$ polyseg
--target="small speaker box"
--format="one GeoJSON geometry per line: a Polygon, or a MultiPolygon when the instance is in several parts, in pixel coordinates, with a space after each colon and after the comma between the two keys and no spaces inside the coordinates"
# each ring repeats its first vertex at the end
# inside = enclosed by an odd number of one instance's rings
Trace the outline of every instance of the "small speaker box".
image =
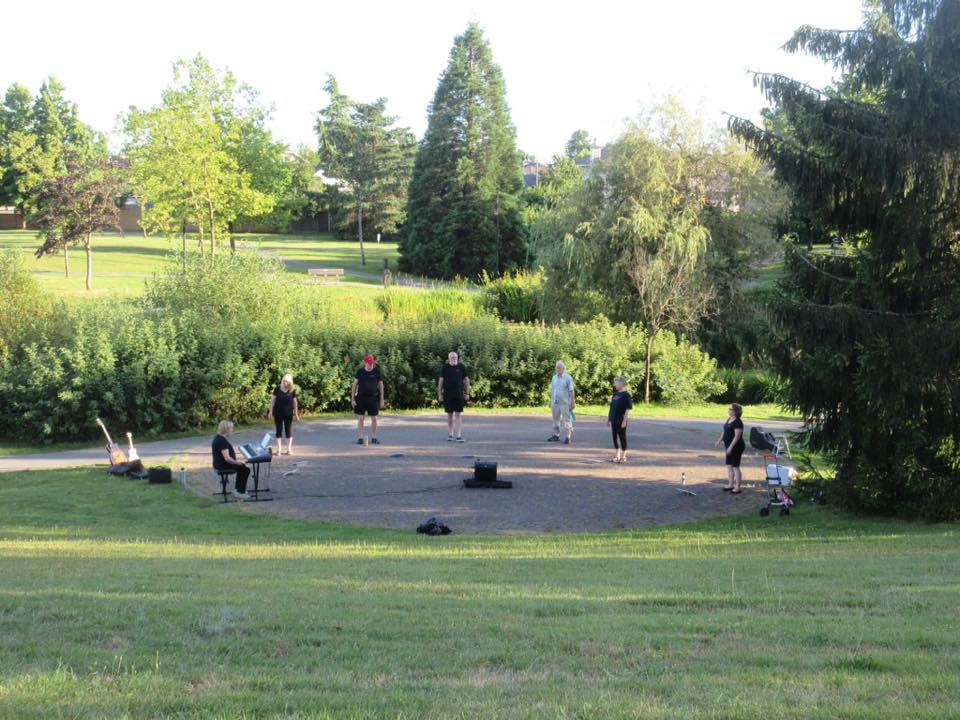
{"type": "Polygon", "coordinates": [[[148,482],[151,484],[168,484],[172,482],[172,473],[169,467],[155,467],[148,470],[148,482]]]}
{"type": "Polygon", "coordinates": [[[497,478],[497,463],[494,461],[488,461],[476,460],[474,467],[474,480],[479,483],[493,483],[497,478]]]}
{"type": "Polygon", "coordinates": [[[464,479],[464,485],[468,488],[500,488],[507,489],[512,488],[512,482],[509,481],[497,480],[497,463],[492,461],[481,461],[475,461],[473,477],[464,479]]]}

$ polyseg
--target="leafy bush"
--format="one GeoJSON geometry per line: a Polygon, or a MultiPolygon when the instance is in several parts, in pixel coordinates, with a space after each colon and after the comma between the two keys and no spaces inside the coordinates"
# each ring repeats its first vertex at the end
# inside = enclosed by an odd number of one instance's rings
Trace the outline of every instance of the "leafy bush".
{"type": "Polygon", "coordinates": [[[740,290],[730,295],[719,314],[705,319],[698,332],[698,337],[704,349],[721,364],[728,367],[762,367],[771,365],[771,356],[781,344],[777,334],[776,326],[770,316],[769,306],[776,293],[775,289],[761,286],[740,290]]]}
{"type": "Polygon", "coordinates": [[[652,381],[659,390],[659,398],[664,402],[670,404],[688,404],[702,401],[707,397],[721,391],[725,385],[716,378],[716,362],[694,344],[669,332],[661,332],[655,337],[651,370],[652,381]]]}
{"type": "Polygon", "coordinates": [[[483,287],[483,305],[503,320],[523,323],[541,321],[544,298],[544,275],[542,271],[530,273],[524,270],[519,270],[514,273],[508,273],[498,279],[492,279],[484,272],[482,277],[483,287]]]}
{"type": "Polygon", "coordinates": [[[264,317],[277,307],[278,299],[288,284],[281,280],[282,265],[279,260],[254,253],[222,253],[214,257],[189,254],[187,263],[181,263],[181,256],[173,253],[169,258],[169,272],[161,275],[148,284],[144,300],[147,307],[174,313],[194,311],[221,318],[252,317],[264,317]]]}
{"type": "Polygon", "coordinates": [[[784,380],[774,373],[763,371],[747,371],[734,368],[722,368],[717,371],[718,378],[724,385],[723,389],[710,395],[710,400],[723,403],[737,402],[743,404],[774,403],[782,402],[784,398],[784,380]]]}
{"type": "Polygon", "coordinates": [[[482,299],[478,293],[451,288],[442,288],[418,291],[391,288],[383,291],[376,299],[377,306],[386,321],[460,321],[475,318],[484,313],[482,299]]]}
{"type": "Polygon", "coordinates": [[[50,304],[41,291],[36,281],[30,273],[24,260],[24,253],[11,249],[0,253],[0,354],[25,341],[48,310],[50,304]]]}
{"type": "MultiPolygon", "coordinates": [[[[404,312],[388,314],[389,320],[357,322],[352,315],[329,311],[318,303],[314,291],[276,274],[270,264],[223,257],[152,282],[143,301],[97,300],[51,308],[28,340],[10,348],[0,367],[0,431],[7,437],[61,440],[96,436],[95,416],[104,417],[118,429],[131,428],[141,434],[214,426],[219,419],[252,420],[264,415],[272,389],[285,371],[293,373],[305,411],[348,410],[351,381],[366,352],[376,355],[385,375],[388,403],[393,409],[433,406],[437,376],[448,352],[457,349],[471,373],[473,403],[483,407],[545,404],[555,361],[562,358],[575,378],[582,403],[607,403],[613,375],[641,378],[645,344],[643,333],[605,320],[545,327],[538,324],[512,324],[478,311],[478,295],[407,292],[414,299],[404,312]],[[410,308],[417,303],[423,319],[417,319],[410,308]]],[[[708,388],[712,362],[690,344],[665,333],[658,342],[657,391],[666,398],[687,398],[708,388]]]]}

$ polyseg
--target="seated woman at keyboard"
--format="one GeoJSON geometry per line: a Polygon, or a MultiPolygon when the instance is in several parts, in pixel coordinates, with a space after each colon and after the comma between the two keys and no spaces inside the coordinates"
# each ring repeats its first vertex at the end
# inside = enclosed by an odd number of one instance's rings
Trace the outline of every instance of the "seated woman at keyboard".
{"type": "Polygon", "coordinates": [[[248,478],[250,474],[250,469],[242,460],[237,460],[234,448],[227,438],[233,434],[234,423],[228,420],[224,420],[219,423],[217,434],[212,441],[213,466],[215,470],[236,470],[236,475],[234,496],[243,499],[249,498],[245,491],[248,478]]]}

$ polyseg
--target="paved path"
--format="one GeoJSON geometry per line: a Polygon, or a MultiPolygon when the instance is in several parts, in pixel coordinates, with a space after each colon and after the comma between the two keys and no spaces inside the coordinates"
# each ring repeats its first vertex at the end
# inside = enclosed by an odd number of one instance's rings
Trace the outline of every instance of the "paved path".
{"type": "MultiPolygon", "coordinates": [[[[22,472],[108,464],[104,445],[97,445],[87,449],[20,455],[0,456],[0,473],[22,472]]],[[[139,443],[135,446],[140,456],[156,464],[167,464],[171,459],[181,455],[195,455],[200,447],[207,450],[213,433],[210,435],[144,443],[139,443]]],[[[710,420],[681,418],[636,418],[651,426],[665,428],[681,426],[694,430],[712,431],[717,429],[719,423],[710,420]]],[[[351,428],[355,421],[346,415],[344,420],[319,420],[298,424],[309,432],[322,427],[342,427],[346,420],[351,428]]],[[[778,421],[763,422],[763,427],[774,432],[798,429],[798,423],[778,421]]],[[[258,429],[246,433],[242,442],[259,439],[264,430],[258,429]]],[[[528,417],[541,424],[548,422],[546,411],[543,418],[535,415],[518,417],[528,417]]],[[[420,416],[396,416],[393,421],[402,424],[406,421],[420,416]]],[[[492,420],[503,415],[485,416],[492,420]]],[[[483,414],[473,415],[468,412],[467,417],[479,417],[483,414]]]]}
{"type": "MultiPolygon", "coordinates": [[[[13,456],[0,456],[0,473],[21,472],[35,470],[44,470],[96,465],[108,465],[108,460],[104,444],[92,448],[58,452],[13,456]]],[[[155,464],[167,464],[171,458],[188,452],[201,444],[209,445],[210,438],[193,437],[174,440],[168,440],[139,444],[135,446],[141,457],[155,464]]]]}
{"type": "MultiPolygon", "coordinates": [[[[263,470],[261,487],[270,486],[272,502],[233,504],[235,509],[315,520],[411,530],[431,515],[440,517],[458,533],[507,534],[598,531],[676,523],[720,515],[756,512],[766,501],[765,474],[759,456],[744,456],[744,492],[736,497],[721,491],[726,476],[722,452],[713,447],[722,424],[703,420],[660,418],[634,418],[629,427],[630,461],[625,466],[612,463],[612,439],[603,417],[580,416],[576,423],[574,443],[570,446],[546,442],[551,423],[546,415],[485,415],[466,413],[464,445],[446,441],[445,418],[437,414],[382,417],[380,437],[383,445],[357,446],[353,418],[299,425],[294,456],[277,456],[263,470]],[[498,461],[498,477],[514,482],[510,490],[465,489],[462,482],[478,458],[498,461]],[[681,474],[686,477],[685,492],[680,492],[681,474]]],[[[206,497],[220,489],[216,475],[210,468],[208,448],[184,457],[191,488],[206,497]]],[[[257,434],[245,431],[236,440],[247,443],[257,434]]],[[[764,423],[768,429],[783,429],[785,423],[764,423]]]]}
{"type": "MultiPolygon", "coordinates": [[[[410,529],[432,515],[443,518],[458,533],[503,534],[612,530],[682,522],[711,516],[755,512],[765,501],[764,473],[759,457],[744,457],[744,492],[737,497],[720,491],[725,475],[721,453],[713,446],[721,428],[720,421],[671,418],[634,418],[629,427],[630,461],[626,466],[613,464],[610,433],[602,417],[581,416],[577,421],[573,446],[545,442],[551,425],[548,415],[465,414],[465,444],[446,442],[445,418],[437,413],[381,417],[381,445],[357,446],[353,417],[309,421],[295,425],[295,455],[276,457],[262,470],[272,503],[232,503],[229,509],[370,526],[410,529]],[[477,459],[497,460],[500,477],[515,482],[512,490],[466,490],[461,483],[477,459]],[[680,492],[680,475],[685,474],[687,494],[680,492]]],[[[188,486],[200,496],[209,497],[220,488],[211,466],[210,449],[212,435],[141,444],[137,448],[147,466],[166,465],[176,470],[186,468],[188,486]]],[[[0,458],[0,473],[106,464],[105,449],[97,446],[88,450],[0,458]]],[[[255,442],[262,436],[263,428],[239,431],[234,444],[255,442]]],[[[765,422],[764,427],[775,432],[797,427],[797,423],[765,422]]]]}

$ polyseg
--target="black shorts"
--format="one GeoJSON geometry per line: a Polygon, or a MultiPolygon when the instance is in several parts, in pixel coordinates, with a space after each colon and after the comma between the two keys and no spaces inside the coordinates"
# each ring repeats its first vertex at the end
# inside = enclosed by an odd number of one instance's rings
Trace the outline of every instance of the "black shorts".
{"type": "Polygon", "coordinates": [[[463,411],[464,407],[464,399],[462,396],[452,397],[453,398],[444,397],[443,404],[446,413],[458,413],[463,411]]]}
{"type": "Polygon", "coordinates": [[[725,465],[732,467],[740,467],[741,463],[741,458],[745,448],[745,444],[741,442],[734,446],[734,447],[730,453],[726,454],[725,459],[725,465]]]}
{"type": "Polygon", "coordinates": [[[362,396],[357,396],[356,398],[355,415],[362,415],[366,414],[372,417],[376,417],[379,413],[379,396],[366,397],[362,396]]]}

